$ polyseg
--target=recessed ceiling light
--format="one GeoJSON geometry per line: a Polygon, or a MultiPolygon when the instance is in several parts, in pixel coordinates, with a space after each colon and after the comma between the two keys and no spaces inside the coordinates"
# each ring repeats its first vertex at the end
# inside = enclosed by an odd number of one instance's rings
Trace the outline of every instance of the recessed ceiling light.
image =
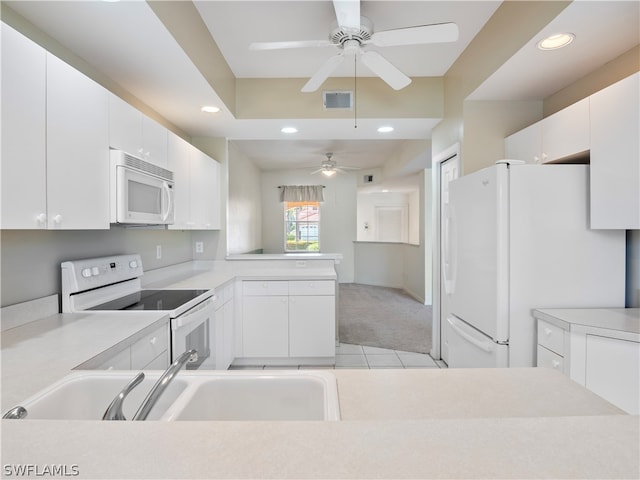
{"type": "Polygon", "coordinates": [[[287,133],[289,134],[298,132],[297,128],[293,127],[283,127],[281,130],[282,133],[287,133]]]}
{"type": "Polygon", "coordinates": [[[394,131],[394,128],[391,126],[382,126],[377,129],[377,131],[380,133],[388,133],[394,131]]]}
{"type": "Polygon", "coordinates": [[[561,48],[571,43],[575,39],[575,35],[571,33],[561,33],[559,34],[552,35],[538,42],[538,48],[542,50],[552,50],[561,48]]]}
{"type": "Polygon", "coordinates": [[[201,109],[202,112],[207,113],[216,113],[220,112],[220,108],[215,106],[203,106],[201,109]]]}

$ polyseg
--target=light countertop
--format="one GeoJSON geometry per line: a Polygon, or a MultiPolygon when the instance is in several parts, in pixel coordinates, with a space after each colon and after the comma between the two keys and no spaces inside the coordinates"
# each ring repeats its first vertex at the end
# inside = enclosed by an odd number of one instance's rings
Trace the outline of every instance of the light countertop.
{"type": "Polygon", "coordinates": [[[629,333],[634,334],[640,334],[640,308],[583,308],[579,309],[538,309],[533,311],[534,317],[548,322],[556,326],[565,330],[580,330],[584,328],[597,328],[629,333]]]}
{"type": "Polygon", "coordinates": [[[3,420],[2,464],[53,464],[76,465],[81,478],[488,478],[639,478],[639,417],[627,415],[551,369],[528,369],[390,370],[335,370],[343,421],[336,422],[132,422],[3,420]]]}
{"type": "Polygon", "coordinates": [[[127,347],[123,342],[130,344],[162,325],[168,323],[169,319],[165,313],[157,312],[120,312],[116,315],[105,312],[57,314],[2,332],[2,396],[1,403],[3,412],[66,375],[74,368],[88,360],[109,350],[127,347]]]}
{"type": "MultiPolygon", "coordinates": [[[[557,372],[549,369],[520,369],[332,370],[337,380],[342,422],[131,422],[2,420],[2,445],[3,477],[18,465],[62,465],[79,473],[75,478],[493,478],[640,478],[640,417],[629,415],[557,372]]],[[[2,406],[3,412],[69,373],[71,369],[115,345],[154,329],[168,319],[158,312],[134,312],[104,321],[110,313],[55,315],[2,333],[2,406]]],[[[266,259],[258,270],[242,262],[226,262],[222,265],[187,265],[147,277],[159,286],[214,288],[236,278],[299,278],[335,278],[334,268],[319,264],[272,270],[266,259]]],[[[26,478],[42,478],[35,469],[26,478]]]]}

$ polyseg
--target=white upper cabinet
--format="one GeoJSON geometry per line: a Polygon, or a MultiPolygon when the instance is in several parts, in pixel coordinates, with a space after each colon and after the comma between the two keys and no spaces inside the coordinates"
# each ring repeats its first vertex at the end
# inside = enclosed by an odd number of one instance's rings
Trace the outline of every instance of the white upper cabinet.
{"type": "Polygon", "coordinates": [[[505,138],[505,157],[511,159],[523,160],[528,163],[538,164],[564,160],[579,155],[586,154],[590,147],[589,128],[589,99],[586,98],[528,127],[505,138]]]}
{"type": "Polygon", "coordinates": [[[107,91],[85,76],[8,26],[2,23],[2,229],[109,229],[108,125],[107,91]]]}
{"type": "Polygon", "coordinates": [[[591,178],[590,183],[591,205],[591,228],[600,229],[624,229],[635,230],[640,229],[640,142],[638,138],[640,130],[640,73],[636,73],[591,96],[591,178]]]}
{"type": "Polygon", "coordinates": [[[1,93],[2,137],[1,158],[1,228],[6,229],[29,229],[46,228],[46,113],[45,109],[46,81],[46,51],[42,48],[7,25],[2,23],[1,32],[1,64],[2,72],[1,93]]]}
{"type": "Polygon", "coordinates": [[[194,224],[191,222],[190,167],[190,162],[192,146],[186,141],[172,132],[168,132],[168,169],[174,173],[174,199],[175,203],[174,210],[174,224],[168,226],[169,229],[183,230],[192,229],[194,224]]]}
{"type": "Polygon", "coordinates": [[[542,120],[542,163],[550,162],[581,154],[586,154],[590,147],[589,134],[589,97],[578,102],[542,120]]]}
{"type": "Polygon", "coordinates": [[[166,128],[151,119],[117,96],[110,93],[109,98],[109,143],[112,148],[121,150],[156,165],[167,168],[168,132],[166,128]]]}
{"type": "Polygon", "coordinates": [[[168,168],[175,173],[175,223],[168,228],[180,230],[220,230],[221,214],[221,197],[220,164],[181,138],[169,131],[168,150],[168,168]]]}
{"type": "Polygon", "coordinates": [[[47,86],[46,111],[47,139],[46,143],[47,165],[47,199],[48,227],[56,229],[108,229],[110,216],[109,205],[109,159],[108,136],[108,92],[98,84],[53,55],[47,54],[47,86]]]}
{"type": "Polygon", "coordinates": [[[191,167],[191,215],[196,229],[215,230],[220,229],[220,207],[221,209],[220,190],[221,185],[220,178],[220,164],[216,161],[197,149],[192,150],[191,167]]]}
{"type": "Polygon", "coordinates": [[[522,160],[528,163],[537,164],[542,162],[542,122],[538,122],[505,138],[505,157],[508,159],[522,160]]]}

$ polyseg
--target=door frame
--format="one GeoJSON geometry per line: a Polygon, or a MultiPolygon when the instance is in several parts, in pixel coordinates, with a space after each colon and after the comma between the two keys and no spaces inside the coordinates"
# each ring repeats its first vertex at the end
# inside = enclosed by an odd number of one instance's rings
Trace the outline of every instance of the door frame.
{"type": "Polygon", "coordinates": [[[433,358],[437,360],[441,359],[441,310],[440,302],[441,288],[441,213],[441,167],[444,162],[452,158],[458,157],[459,165],[461,168],[462,164],[460,153],[460,144],[459,142],[452,145],[441,152],[433,156],[432,161],[432,227],[433,236],[432,257],[432,329],[432,348],[430,353],[433,358]]]}

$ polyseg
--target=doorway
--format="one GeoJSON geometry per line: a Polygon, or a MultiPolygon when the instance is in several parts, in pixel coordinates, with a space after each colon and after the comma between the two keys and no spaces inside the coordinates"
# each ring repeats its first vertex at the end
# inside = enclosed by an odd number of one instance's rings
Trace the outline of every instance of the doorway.
{"type": "Polygon", "coordinates": [[[433,248],[433,337],[431,356],[435,359],[439,359],[448,362],[448,350],[446,320],[449,313],[449,298],[445,287],[444,272],[448,265],[446,265],[443,250],[447,244],[445,240],[447,229],[445,222],[447,218],[449,183],[460,175],[460,148],[458,142],[434,157],[432,165],[433,177],[433,200],[434,205],[433,226],[434,237],[433,248]]]}

